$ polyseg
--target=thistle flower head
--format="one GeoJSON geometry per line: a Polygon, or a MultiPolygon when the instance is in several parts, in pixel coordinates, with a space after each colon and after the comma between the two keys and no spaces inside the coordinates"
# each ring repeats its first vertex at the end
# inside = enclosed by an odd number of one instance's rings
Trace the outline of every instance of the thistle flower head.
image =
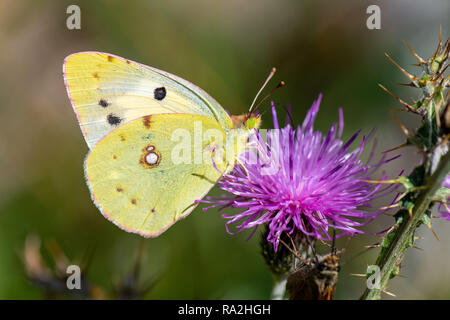
{"type": "Polygon", "coordinates": [[[256,132],[250,139],[249,150],[239,159],[239,163],[230,174],[225,174],[218,186],[230,194],[224,198],[203,200],[213,204],[208,209],[212,207],[244,209],[241,213],[225,215],[227,232],[232,234],[264,224],[269,228],[267,239],[277,251],[281,234],[286,233],[293,236],[304,235],[317,239],[330,240],[330,227],[339,230],[339,236],[363,233],[358,227],[369,222],[381,212],[380,210],[370,213],[366,210],[373,199],[391,193],[392,187],[383,188],[381,184],[368,181],[379,167],[391,160],[384,157],[372,165],[373,149],[368,162],[364,164],[360,158],[369,138],[364,137],[361,144],[354,149],[349,148],[359,134],[359,130],[346,143],[341,140],[343,125],[342,109],[339,113],[340,117],[339,123],[332,126],[326,136],[312,128],[318,112],[321,99],[321,94],[308,112],[302,125],[294,129],[289,125],[279,130],[275,109],[272,103],[275,129],[267,132],[267,143],[262,139],[262,132],[256,132]],[[235,230],[231,231],[233,225],[235,230]]]}

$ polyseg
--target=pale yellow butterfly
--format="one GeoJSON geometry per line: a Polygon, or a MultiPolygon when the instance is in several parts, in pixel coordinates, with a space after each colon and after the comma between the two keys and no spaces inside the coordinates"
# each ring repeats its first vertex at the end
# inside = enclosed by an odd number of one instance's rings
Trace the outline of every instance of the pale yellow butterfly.
{"type": "MultiPolygon", "coordinates": [[[[65,60],[63,68],[64,78],[68,94],[90,151],[85,161],[85,175],[93,200],[103,215],[124,230],[148,237],[158,236],[178,220],[187,216],[197,205],[196,200],[203,198],[223,174],[232,170],[237,159],[246,149],[248,136],[260,125],[260,117],[254,113],[256,96],[248,113],[241,116],[230,116],[216,101],[200,88],[181,78],[160,70],[137,63],[111,54],[96,52],[82,52],[70,55],[65,60]],[[196,138],[200,133],[200,141],[196,138]]],[[[272,77],[274,69],[266,82],[272,77]]]]}

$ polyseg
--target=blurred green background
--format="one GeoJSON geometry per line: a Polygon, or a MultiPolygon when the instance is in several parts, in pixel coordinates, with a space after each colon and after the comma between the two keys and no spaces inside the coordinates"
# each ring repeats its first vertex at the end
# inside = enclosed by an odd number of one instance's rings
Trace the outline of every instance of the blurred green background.
{"type": "MultiPolygon", "coordinates": [[[[0,180],[0,299],[35,299],[44,297],[41,291],[27,280],[21,256],[26,237],[31,234],[39,235],[44,242],[56,241],[73,263],[79,262],[90,248],[95,248],[88,274],[90,281],[108,291],[134,267],[141,238],[121,230],[103,218],[91,201],[83,175],[83,160],[88,150],[66,94],[62,74],[63,58],[73,52],[89,50],[109,52],[174,73],[198,85],[209,93],[234,115],[245,112],[272,66],[278,67],[275,82],[283,80],[288,84],[273,97],[275,103],[292,104],[295,122],[300,123],[312,102],[321,91],[325,95],[315,127],[324,131],[338,118],[338,107],[343,107],[345,122],[344,135],[346,139],[361,127],[366,134],[376,126],[380,152],[398,145],[405,139],[387,111],[400,106],[376,85],[380,82],[408,102],[419,93],[395,84],[407,81],[383,55],[387,52],[404,67],[418,73],[413,57],[400,40],[405,40],[424,58],[431,56],[437,44],[440,25],[448,37],[450,4],[447,0],[435,1],[299,1],[295,0],[225,1],[192,0],[188,1],[49,1],[1,0],[0,5],[0,180]],[[81,7],[81,30],[67,30],[66,25],[66,7],[75,3],[81,7]],[[381,7],[381,30],[368,30],[366,9],[372,3],[381,7]]],[[[152,299],[268,299],[273,281],[259,253],[258,235],[246,242],[247,233],[232,237],[225,232],[224,221],[216,210],[203,211],[197,209],[186,219],[179,222],[158,238],[145,240],[141,279],[157,278],[156,284],[143,297],[152,299]]],[[[439,242],[423,226],[419,232],[426,238],[418,243],[425,251],[408,250],[402,271],[407,277],[392,280],[389,290],[404,299],[450,299],[450,253],[448,249],[450,238],[450,223],[436,219],[433,225],[440,238],[439,242]]],[[[357,299],[364,289],[365,280],[350,275],[365,272],[366,265],[375,261],[376,249],[353,259],[367,245],[379,242],[377,236],[361,236],[352,240],[342,258],[344,262],[335,299],[357,299]]],[[[409,172],[420,159],[413,150],[401,149],[402,158],[386,169],[392,176],[404,168],[409,172]]],[[[364,230],[379,231],[392,223],[392,217],[383,217],[364,230]]],[[[417,124],[417,118],[401,112],[398,117],[410,128],[417,124]]],[[[272,127],[271,116],[265,114],[263,128],[272,127]]],[[[210,195],[218,195],[220,191],[214,188],[210,195]]]]}

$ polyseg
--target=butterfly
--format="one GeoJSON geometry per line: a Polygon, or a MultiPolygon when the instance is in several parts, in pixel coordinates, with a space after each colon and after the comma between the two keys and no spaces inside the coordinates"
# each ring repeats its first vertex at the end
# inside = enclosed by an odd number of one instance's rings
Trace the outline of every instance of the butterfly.
{"type": "Polygon", "coordinates": [[[224,173],[231,171],[240,155],[246,151],[249,136],[259,127],[261,116],[257,114],[255,100],[274,73],[274,69],[255,98],[248,113],[238,116],[231,116],[210,96],[200,88],[177,76],[112,54],[97,52],[80,52],[67,56],[64,62],[63,73],[67,92],[87,144],[90,150],[84,162],[85,177],[94,203],[105,217],[122,229],[146,237],[157,237],[179,220],[186,217],[197,205],[197,200],[203,198],[224,173]]]}
{"type": "Polygon", "coordinates": [[[338,274],[340,270],[339,257],[334,254],[329,254],[317,257],[316,262],[311,265],[305,265],[293,273],[289,275],[286,289],[289,293],[290,299],[295,300],[332,300],[335,289],[338,279],[338,274]]]}

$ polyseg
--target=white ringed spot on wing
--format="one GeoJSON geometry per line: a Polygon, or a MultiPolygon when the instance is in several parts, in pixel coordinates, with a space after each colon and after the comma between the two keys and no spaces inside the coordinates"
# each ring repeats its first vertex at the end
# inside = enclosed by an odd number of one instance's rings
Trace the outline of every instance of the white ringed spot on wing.
{"type": "Polygon", "coordinates": [[[146,167],[152,168],[153,167],[157,166],[160,162],[161,157],[159,153],[153,145],[149,145],[143,149],[143,155],[140,160],[140,163],[146,167]]]}

